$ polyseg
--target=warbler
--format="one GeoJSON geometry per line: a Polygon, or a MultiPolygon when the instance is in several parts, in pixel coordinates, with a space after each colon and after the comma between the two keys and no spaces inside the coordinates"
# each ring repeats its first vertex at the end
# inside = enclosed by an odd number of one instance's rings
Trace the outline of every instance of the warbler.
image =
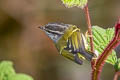
{"type": "Polygon", "coordinates": [[[45,32],[48,36],[51,40],[52,39],[60,54],[65,57],[81,65],[83,63],[83,59],[88,59],[86,60],[91,61],[93,57],[93,54],[90,52],[86,50],[86,46],[85,45],[86,43],[84,35],[80,32],[80,30],[77,26],[69,24],[59,23],[49,23],[44,26],[40,26],[39,28],[45,32]]]}

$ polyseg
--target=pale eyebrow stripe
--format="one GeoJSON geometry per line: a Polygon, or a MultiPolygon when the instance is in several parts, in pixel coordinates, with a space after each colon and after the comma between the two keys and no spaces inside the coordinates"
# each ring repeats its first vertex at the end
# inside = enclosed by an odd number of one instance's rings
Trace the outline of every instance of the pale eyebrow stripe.
{"type": "Polygon", "coordinates": [[[57,31],[55,31],[46,29],[44,29],[50,33],[61,35],[65,33],[57,31]]]}

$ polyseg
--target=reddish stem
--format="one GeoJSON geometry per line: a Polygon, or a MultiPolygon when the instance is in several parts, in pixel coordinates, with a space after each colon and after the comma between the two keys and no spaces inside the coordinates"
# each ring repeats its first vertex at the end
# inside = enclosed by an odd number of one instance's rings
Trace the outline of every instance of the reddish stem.
{"type": "Polygon", "coordinates": [[[99,80],[101,71],[102,71],[103,66],[105,62],[105,61],[110,54],[110,53],[112,50],[113,49],[120,43],[120,18],[115,27],[115,34],[113,38],[113,40],[111,40],[111,41],[107,46],[99,58],[97,59],[96,64],[93,70],[92,75],[92,80],[99,80]]]}
{"type": "Polygon", "coordinates": [[[90,43],[91,51],[94,52],[93,40],[91,27],[91,22],[89,12],[88,8],[88,4],[87,4],[84,9],[84,10],[86,17],[88,28],[88,32],[90,39],[90,43]]]}
{"type": "MultiPolygon", "coordinates": [[[[90,42],[91,52],[95,53],[94,52],[94,47],[93,40],[92,31],[91,27],[92,29],[91,22],[88,8],[88,3],[84,8],[84,10],[87,22],[88,27],[88,31],[90,42]]],[[[96,61],[96,59],[92,59],[91,64],[92,69],[93,69],[96,61]]]]}
{"type": "Polygon", "coordinates": [[[115,71],[114,80],[118,80],[119,75],[120,77],[120,72],[118,70],[116,73],[115,71]]]}

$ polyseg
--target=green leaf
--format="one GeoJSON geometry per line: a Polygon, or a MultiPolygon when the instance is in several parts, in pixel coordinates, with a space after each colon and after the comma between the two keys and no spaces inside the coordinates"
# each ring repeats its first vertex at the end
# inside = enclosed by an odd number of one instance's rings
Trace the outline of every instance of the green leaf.
{"type": "Polygon", "coordinates": [[[86,5],[88,1],[89,0],[62,0],[63,3],[66,7],[70,8],[71,7],[75,7],[73,6],[79,7],[83,9],[86,5]]]}
{"type": "Polygon", "coordinates": [[[9,77],[8,80],[33,80],[33,78],[25,74],[22,74],[18,73],[20,74],[16,74],[9,77]]]}
{"type": "Polygon", "coordinates": [[[0,80],[7,80],[8,77],[15,74],[15,72],[13,68],[13,63],[9,61],[4,61],[0,62],[0,80]]]}
{"type": "Polygon", "coordinates": [[[114,64],[114,68],[116,69],[116,71],[120,70],[120,59],[119,57],[115,65],[114,64]]]}
{"type": "Polygon", "coordinates": [[[116,53],[113,49],[112,52],[112,54],[108,56],[108,57],[106,61],[106,62],[111,64],[114,65],[116,64],[118,59],[117,58],[116,53]]]}
{"type": "Polygon", "coordinates": [[[14,69],[13,67],[13,63],[10,61],[3,61],[1,62],[0,63],[0,80],[33,80],[33,78],[25,74],[18,74],[20,73],[17,74],[14,69]]]}
{"type": "MultiPolygon", "coordinates": [[[[114,28],[103,29],[103,28],[97,26],[93,26],[92,29],[93,35],[93,39],[95,40],[93,40],[95,48],[95,51],[96,49],[99,55],[104,51],[104,50],[108,44],[112,39],[114,34],[114,28]]],[[[112,54],[108,56],[107,60],[105,61],[108,63],[114,65],[116,64],[117,60],[116,52],[113,50],[112,49],[112,54]]],[[[89,37],[88,39],[88,44],[89,42],[89,37]]],[[[89,47],[90,49],[90,45],[89,43],[89,47]]]]}

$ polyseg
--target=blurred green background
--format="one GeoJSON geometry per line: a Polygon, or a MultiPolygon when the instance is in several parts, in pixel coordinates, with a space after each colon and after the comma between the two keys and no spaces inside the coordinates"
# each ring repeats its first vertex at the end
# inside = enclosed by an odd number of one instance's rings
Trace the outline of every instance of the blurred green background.
{"type": "MultiPolygon", "coordinates": [[[[87,29],[84,12],[80,9],[78,8],[65,8],[65,7],[60,0],[0,0],[0,60],[10,60],[14,62],[14,65],[17,72],[25,73],[30,75],[36,80],[90,80],[91,68],[90,63],[86,62],[81,66],[66,59],[59,55],[52,41],[47,37],[45,33],[41,31],[38,27],[46,24],[49,22],[61,22],[69,24],[74,24],[81,28],[84,33],[87,29]]],[[[109,27],[113,27],[115,23],[120,15],[120,0],[89,0],[89,9],[91,17],[92,25],[97,25],[105,28],[109,27]]],[[[101,80],[112,80],[113,78],[114,70],[112,66],[108,64],[105,64],[102,75],[101,76],[101,80]]]]}

